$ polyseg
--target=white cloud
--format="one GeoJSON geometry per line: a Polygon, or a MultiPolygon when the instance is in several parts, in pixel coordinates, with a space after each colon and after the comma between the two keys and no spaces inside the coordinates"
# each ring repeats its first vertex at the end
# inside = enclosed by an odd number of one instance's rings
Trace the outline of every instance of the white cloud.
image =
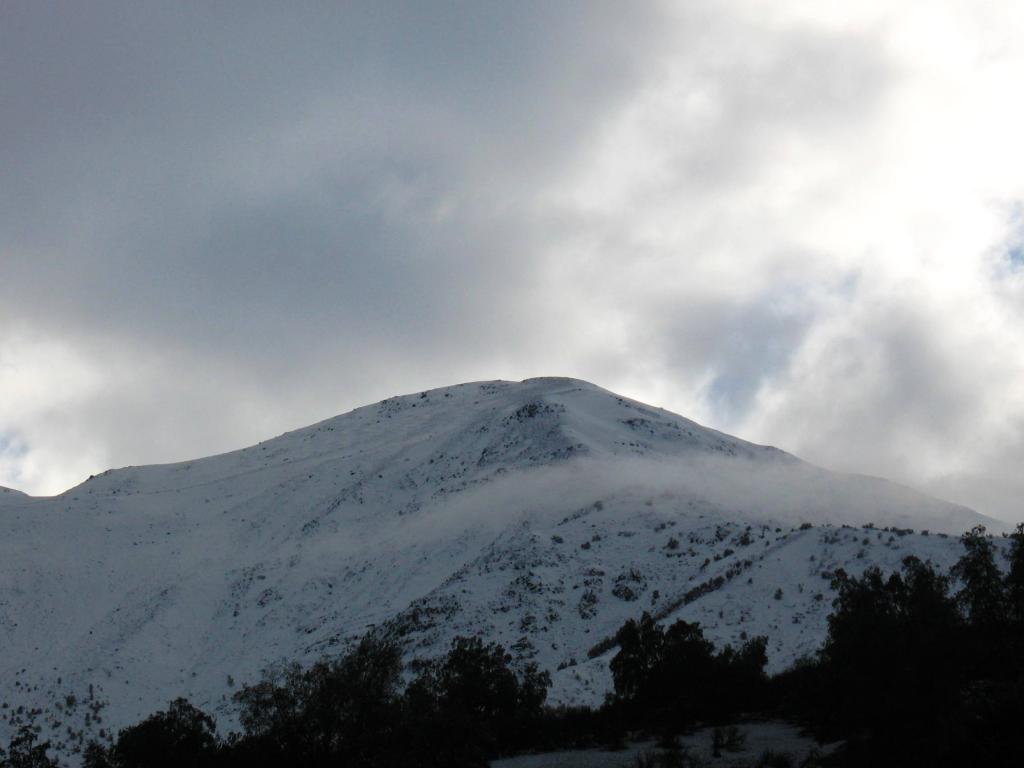
{"type": "MultiPolygon", "coordinates": [[[[27,116],[0,145],[16,179],[0,192],[0,270],[0,360],[0,434],[22,446],[0,454],[0,482],[48,492],[105,464],[171,459],[240,445],[388,394],[480,378],[573,374],[832,467],[879,473],[936,488],[994,514],[1011,514],[1014,472],[1024,460],[1024,267],[1019,263],[1024,199],[1024,104],[1015,96],[1024,73],[1024,8],[1014,2],[717,2],[588,5],[586,13],[550,10],[499,17],[437,8],[434,26],[409,9],[388,16],[253,15],[239,28],[226,17],[175,18],[142,28],[147,48],[97,63],[97,74],[71,66],[57,85],[7,78],[27,116]],[[80,136],[57,132],[49,112],[81,126],[80,136]],[[123,82],[123,105],[108,84],[130,70],[140,74],[123,82]],[[198,44],[185,33],[200,20],[206,36],[198,44]]],[[[9,57],[47,55],[46,40],[25,34],[4,47],[9,57]]],[[[75,29],[88,58],[90,26],[75,29]]]]}
{"type": "MultiPolygon", "coordinates": [[[[570,304],[620,330],[605,362],[611,374],[604,382],[749,437],[783,446],[824,464],[931,485],[937,477],[991,472],[994,486],[1008,471],[997,458],[1010,450],[1022,461],[1020,424],[1024,408],[1024,326],[1021,322],[1021,279],[1006,259],[1020,237],[1019,206],[1024,196],[1024,155],[1019,150],[1024,114],[1011,85],[1024,77],[1022,12],[1013,3],[868,3],[730,3],[683,5],[679,42],[619,116],[610,122],[599,150],[552,193],[554,201],[579,219],[572,241],[574,260],[559,271],[564,282],[581,286],[570,304]],[[739,380],[752,391],[744,410],[725,406],[716,393],[739,380]],[[718,318],[747,318],[739,327],[718,318]]],[[[968,494],[953,494],[992,510],[992,501],[968,494]]]]}

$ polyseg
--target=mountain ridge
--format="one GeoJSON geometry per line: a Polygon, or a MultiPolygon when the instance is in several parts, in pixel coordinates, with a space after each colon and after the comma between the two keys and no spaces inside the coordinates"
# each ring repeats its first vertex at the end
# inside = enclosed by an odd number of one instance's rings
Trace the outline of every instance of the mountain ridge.
{"type": "MultiPolygon", "coordinates": [[[[343,426],[344,421],[373,411],[382,412],[389,419],[403,409],[416,408],[419,400],[428,400],[431,396],[449,397],[458,390],[478,388],[482,393],[490,394],[511,388],[524,387],[527,395],[548,395],[556,398],[569,392],[587,392],[614,399],[619,404],[628,404],[642,414],[640,418],[631,420],[631,427],[642,432],[645,426],[644,416],[674,421],[691,433],[698,432],[703,439],[704,446],[727,454],[741,452],[748,456],[766,457],[772,455],[782,461],[807,463],[773,446],[758,445],[704,426],[666,410],[623,397],[583,380],[564,377],[539,377],[518,382],[499,380],[472,382],[386,398],[376,403],[355,408],[350,411],[280,435],[251,446],[201,458],[161,464],[122,467],[109,469],[53,497],[32,497],[13,489],[4,489],[22,499],[65,498],[81,491],[91,484],[90,489],[98,489],[107,478],[119,478],[125,473],[181,468],[189,469],[232,457],[244,457],[259,449],[264,450],[280,441],[302,439],[322,430],[332,431],[343,426]]],[[[921,491],[878,477],[853,473],[830,473],[839,476],[878,483],[930,498],[973,515],[977,522],[998,528],[1006,524],[960,505],[944,502],[921,491]]],[[[573,450],[588,447],[565,440],[562,446],[568,456],[573,450]]],[[[619,451],[612,454],[636,453],[639,446],[628,446],[631,450],[619,451]]],[[[523,403],[524,408],[538,405],[527,398],[523,403]]],[[[497,460],[492,455],[489,462],[493,463],[497,460]]]]}
{"type": "Polygon", "coordinates": [[[31,498],[23,492],[16,489],[0,486],[0,503],[7,502],[12,503],[16,501],[22,501],[31,498]]]}
{"type": "Polygon", "coordinates": [[[475,382],[389,398],[242,449],[193,461],[109,470],[55,497],[32,498],[0,508],[5,537],[0,537],[0,639],[10,651],[0,662],[0,678],[16,681],[6,700],[49,712],[70,693],[88,690],[111,702],[106,723],[124,726],[183,694],[230,724],[232,681],[252,682],[266,665],[287,660],[306,662],[341,650],[366,631],[383,632],[401,644],[408,659],[438,655],[456,634],[479,634],[507,645],[519,662],[533,661],[554,672],[554,701],[594,702],[609,685],[604,651],[588,655],[624,621],[648,609],[660,617],[699,620],[715,642],[738,642],[742,633],[770,635],[770,664],[779,669],[821,642],[829,599],[825,575],[839,568],[894,567],[909,553],[947,565],[959,555],[957,541],[949,536],[985,519],[965,508],[939,501],[882,480],[830,473],[771,447],[755,445],[578,380],[547,377],[517,382],[475,382]],[[923,521],[933,534],[907,534],[908,521],[923,521]]]}

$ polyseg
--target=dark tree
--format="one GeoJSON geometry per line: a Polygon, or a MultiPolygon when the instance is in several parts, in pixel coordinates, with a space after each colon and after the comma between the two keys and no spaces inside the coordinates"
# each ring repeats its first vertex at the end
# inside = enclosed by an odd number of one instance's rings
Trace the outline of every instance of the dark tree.
{"type": "Polygon", "coordinates": [[[651,702],[659,720],[685,723],[699,716],[704,707],[712,703],[714,681],[716,669],[713,644],[705,639],[699,624],[677,620],[665,630],[661,659],[652,671],[647,686],[651,702]]]}
{"type": "Polygon", "coordinates": [[[439,661],[425,666],[410,686],[406,697],[412,741],[420,745],[421,760],[432,760],[423,765],[448,765],[461,766],[486,765],[489,758],[512,752],[530,742],[540,721],[551,677],[532,665],[528,666],[520,679],[510,666],[511,658],[499,644],[484,644],[479,638],[455,638],[449,653],[439,661]]]}
{"type": "Polygon", "coordinates": [[[1024,523],[1020,523],[1010,536],[1011,542],[1008,554],[1009,560],[1009,569],[1005,579],[1008,617],[1019,629],[1024,627],[1024,523]]]}
{"type": "Polygon", "coordinates": [[[669,734],[699,718],[717,719],[744,709],[756,708],[762,705],[765,686],[766,638],[754,638],[737,650],[727,647],[716,655],[713,644],[705,638],[699,625],[680,620],[663,629],[647,614],[638,621],[629,619],[615,636],[620,649],[610,663],[615,687],[615,704],[633,726],[658,727],[669,734]]]}
{"type": "Polygon", "coordinates": [[[957,601],[973,624],[982,627],[996,627],[1002,625],[1006,618],[1006,600],[1002,575],[995,561],[992,542],[985,536],[985,526],[976,526],[961,536],[966,551],[951,571],[951,575],[962,582],[962,587],[957,596],[957,601]]]}
{"type": "Polygon", "coordinates": [[[629,619],[619,630],[616,637],[619,650],[610,663],[616,697],[632,701],[643,697],[653,672],[662,662],[665,638],[663,630],[649,614],[644,612],[639,621],[629,619]]]}
{"type": "Polygon", "coordinates": [[[271,742],[289,740],[300,731],[304,715],[303,711],[305,703],[311,696],[311,688],[304,670],[297,662],[285,666],[265,670],[262,679],[257,683],[245,686],[233,695],[234,702],[239,705],[239,719],[247,736],[271,742]]]}
{"type": "Polygon", "coordinates": [[[957,698],[965,651],[962,622],[948,591],[948,579],[915,557],[905,558],[902,572],[885,578],[877,568],[867,569],[859,580],[839,571],[832,585],[838,592],[822,657],[831,687],[843,693],[823,705],[849,728],[867,729],[882,733],[897,729],[904,733],[927,728],[938,712],[947,710],[957,698]]]}
{"type": "Polygon", "coordinates": [[[0,749],[0,767],[5,768],[57,768],[57,763],[47,756],[49,742],[37,743],[38,737],[31,726],[22,726],[11,739],[7,753],[0,749]]]}
{"type": "Polygon", "coordinates": [[[352,652],[337,660],[320,662],[306,670],[294,665],[266,673],[262,681],[239,691],[234,698],[241,708],[240,717],[247,738],[232,747],[232,751],[249,763],[273,764],[274,760],[315,766],[335,763],[339,759],[350,765],[377,765],[398,746],[394,738],[399,708],[399,687],[402,667],[399,651],[394,645],[367,636],[352,652]]]}
{"type": "Polygon", "coordinates": [[[83,768],[116,768],[112,751],[95,741],[91,741],[86,747],[83,753],[83,768]]]}
{"type": "Polygon", "coordinates": [[[172,701],[167,710],[156,713],[140,723],[121,731],[111,753],[112,761],[117,768],[176,768],[183,765],[198,766],[210,765],[216,754],[217,743],[213,718],[192,705],[184,697],[172,701]]]}

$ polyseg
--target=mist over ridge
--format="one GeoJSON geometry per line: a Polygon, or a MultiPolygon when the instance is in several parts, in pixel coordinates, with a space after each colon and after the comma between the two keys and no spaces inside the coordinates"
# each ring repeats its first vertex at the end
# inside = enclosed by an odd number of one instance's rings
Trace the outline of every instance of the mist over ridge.
{"type": "Polygon", "coordinates": [[[474,382],[394,397],[242,449],[192,461],[109,470],[55,497],[0,496],[0,575],[9,586],[0,600],[0,641],[12,650],[0,660],[0,673],[17,682],[18,702],[46,709],[70,691],[94,688],[110,706],[108,723],[129,723],[181,694],[232,722],[226,678],[254,681],[265,666],[282,661],[308,662],[344,649],[369,630],[395,638],[408,660],[436,656],[460,633],[501,641],[519,663],[532,662],[552,672],[554,702],[598,702],[610,684],[605,651],[589,656],[625,620],[647,610],[665,619],[698,620],[715,643],[736,643],[745,634],[768,634],[770,669],[781,669],[821,644],[829,602],[827,575],[839,567],[855,573],[872,564],[894,569],[908,553],[948,566],[959,554],[958,532],[991,519],[880,479],[828,472],[771,447],[754,445],[577,379],[474,382]]]}
{"type": "MultiPolygon", "coordinates": [[[[467,388],[479,388],[486,396],[508,391],[512,401],[539,411],[544,422],[554,419],[560,454],[531,456],[521,467],[536,470],[511,482],[520,501],[530,488],[560,488],[563,493],[589,487],[599,488],[598,497],[619,488],[642,487],[653,493],[684,493],[715,501],[739,514],[767,516],[788,522],[862,523],[879,521],[904,526],[923,521],[942,531],[947,524],[939,520],[914,520],[922,514],[946,515],[954,530],[962,530],[964,522],[974,520],[997,530],[1009,530],[1008,524],[941,501],[882,478],[830,472],[770,446],[760,446],[701,426],[676,414],[615,395],[587,381],[562,377],[543,377],[519,382],[496,381],[474,382],[388,398],[244,449],[170,464],[111,469],[57,496],[62,497],[89,483],[94,494],[126,473],[134,486],[143,475],[159,487],[172,480],[156,480],[165,470],[188,469],[191,483],[208,472],[211,479],[231,470],[233,456],[249,467],[254,450],[274,457],[286,442],[294,443],[324,430],[334,432],[371,411],[384,411],[388,422],[405,406],[410,417],[416,407],[430,405],[430,398],[449,400],[467,388]],[[612,398],[620,408],[632,406],[638,413],[615,413],[607,408],[612,398]],[[657,434],[657,428],[667,425],[679,434],[657,434]],[[613,429],[595,430],[595,424],[603,419],[613,429]],[[614,432],[628,426],[630,438],[614,432]],[[572,445],[569,436],[582,440],[572,445]]],[[[396,428],[410,430],[423,439],[431,439],[436,426],[421,408],[422,421],[374,432],[361,423],[349,449],[360,440],[361,450],[393,439],[396,428]]],[[[476,462],[481,466],[496,459],[486,446],[476,462]]],[[[497,498],[508,482],[488,485],[487,493],[497,498]]],[[[20,491],[4,488],[8,499],[26,498],[20,491]]],[[[481,406],[478,398],[471,403],[460,401],[460,407],[471,409],[481,406]]],[[[485,418],[500,411],[484,404],[481,408],[485,418]]],[[[284,454],[281,463],[295,460],[284,454]]]]}

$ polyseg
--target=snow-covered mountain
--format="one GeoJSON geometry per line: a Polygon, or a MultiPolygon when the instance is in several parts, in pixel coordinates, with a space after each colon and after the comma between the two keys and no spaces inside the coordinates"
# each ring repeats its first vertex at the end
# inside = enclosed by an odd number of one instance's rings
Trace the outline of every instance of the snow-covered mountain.
{"type": "Polygon", "coordinates": [[[30,498],[25,494],[16,490],[2,486],[0,486],[0,506],[16,503],[21,503],[28,500],[30,498]]]}
{"type": "Polygon", "coordinates": [[[839,566],[855,572],[872,563],[894,568],[909,553],[949,566],[961,553],[955,534],[989,518],[879,479],[830,473],[773,448],[753,445],[575,379],[547,378],[467,384],[392,398],[233,453],[177,464],[113,469],[51,499],[0,492],[0,741],[35,708],[38,720],[70,749],[85,736],[129,724],[181,695],[225,718],[232,690],[278,660],[312,661],[374,628],[401,640],[410,657],[441,654],[456,634],[483,634],[553,672],[555,701],[598,702],[608,687],[609,638],[624,620],[648,610],[663,618],[699,620],[712,640],[722,643],[767,633],[772,667],[781,668],[821,644],[831,600],[828,575],[839,566]],[[879,530],[888,526],[931,530],[931,534],[879,530]]]}

